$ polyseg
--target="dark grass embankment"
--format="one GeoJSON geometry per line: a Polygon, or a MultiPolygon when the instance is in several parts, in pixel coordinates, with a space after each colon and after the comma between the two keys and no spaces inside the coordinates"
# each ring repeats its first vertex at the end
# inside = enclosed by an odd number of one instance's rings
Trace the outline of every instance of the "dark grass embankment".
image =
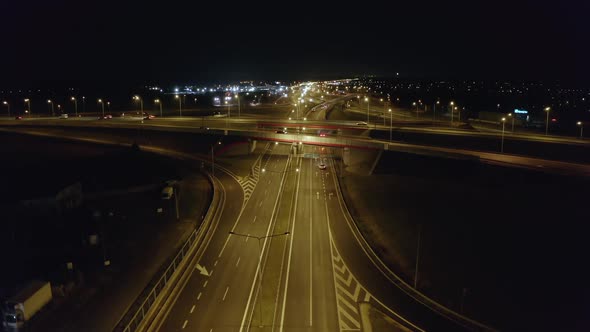
{"type": "Polygon", "coordinates": [[[413,280],[419,229],[422,229],[418,288],[444,305],[503,330],[584,330],[590,323],[587,314],[590,303],[589,273],[585,263],[590,247],[588,236],[590,212],[586,203],[590,193],[588,178],[573,178],[469,162],[422,157],[399,153],[385,153],[372,176],[345,175],[343,182],[346,200],[351,209],[360,228],[382,258],[411,284],[413,280]]]}

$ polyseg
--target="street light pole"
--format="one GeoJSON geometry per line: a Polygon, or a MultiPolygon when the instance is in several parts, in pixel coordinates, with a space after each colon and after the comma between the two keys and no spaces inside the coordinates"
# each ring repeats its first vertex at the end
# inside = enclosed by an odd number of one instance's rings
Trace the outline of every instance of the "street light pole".
{"type": "Polygon", "coordinates": [[[451,114],[451,125],[453,122],[453,116],[454,112],[453,114],[454,111],[453,106],[454,108],[454,103],[452,100],[450,103],[451,108],[450,106],[451,114]]]}
{"type": "Polygon", "coordinates": [[[392,114],[392,109],[389,109],[388,111],[390,114],[390,125],[389,140],[391,144],[392,138],[392,116],[393,112],[392,114]]]}
{"type": "Polygon", "coordinates": [[[516,117],[511,114],[513,113],[508,113],[508,117],[510,117],[512,121],[512,125],[511,132],[514,132],[514,118],[516,117]]]}
{"type": "MultiPolygon", "coordinates": [[[[253,236],[253,235],[237,233],[233,231],[230,231],[229,234],[248,238],[252,238],[258,240],[259,256],[259,260],[257,268],[257,272],[259,281],[258,294],[261,294],[262,286],[262,271],[261,269],[263,252],[262,251],[261,241],[264,239],[281,236],[288,235],[290,234],[289,230],[283,233],[279,233],[263,236],[253,236]]],[[[259,327],[263,327],[262,321],[261,298],[258,300],[259,314],[259,327]]]]}
{"type": "Polygon", "coordinates": [[[82,96],[82,105],[83,103],[82,108],[82,112],[85,113],[85,96],[82,96]]]}
{"type": "Polygon", "coordinates": [[[52,100],[48,99],[50,100],[47,100],[47,102],[50,108],[51,114],[51,116],[54,116],[54,108],[52,100]]]}
{"type": "Polygon", "coordinates": [[[370,115],[369,111],[370,113],[370,98],[366,97],[365,96],[364,100],[367,101],[367,126],[369,123],[370,115]]]}
{"type": "Polygon", "coordinates": [[[439,104],[439,101],[436,101],[436,103],[433,103],[433,122],[437,121],[436,120],[436,105],[439,104]]]}
{"type": "Polygon", "coordinates": [[[98,99],[98,103],[102,104],[101,105],[102,111],[102,115],[103,117],[105,116],[104,112],[105,114],[104,109],[104,103],[102,99],[98,99]]]}
{"type": "Polygon", "coordinates": [[[71,99],[74,103],[75,109],[75,114],[76,118],[78,116],[77,111],[77,99],[75,97],[71,97],[71,99]]]}
{"type": "Polygon", "coordinates": [[[28,104],[28,111],[29,115],[32,115],[32,111],[31,102],[29,98],[25,98],[27,99],[24,99],[25,104],[28,104]]]}
{"type": "Polygon", "coordinates": [[[132,98],[135,100],[139,101],[140,105],[140,113],[141,123],[143,123],[144,116],[143,105],[143,101],[141,97],[137,95],[136,95],[132,98]]]}
{"type": "Polygon", "coordinates": [[[8,117],[10,117],[10,106],[8,102],[6,101],[4,101],[3,104],[7,106],[8,117]]]}
{"type": "Polygon", "coordinates": [[[546,130],[545,135],[548,135],[548,127],[549,117],[550,107],[547,107],[543,110],[545,110],[547,114],[546,119],[546,130]]]}
{"type": "Polygon", "coordinates": [[[162,103],[159,99],[155,99],[154,102],[158,104],[159,104],[160,113],[160,117],[164,116],[161,114],[163,114],[162,109],[162,103]]]}
{"type": "Polygon", "coordinates": [[[583,139],[583,124],[580,120],[579,122],[578,120],[577,125],[580,126],[580,139],[583,139]]]}
{"type": "Polygon", "coordinates": [[[422,229],[422,225],[420,224],[419,223],[417,247],[416,262],[414,280],[414,289],[417,289],[418,271],[419,266],[420,250],[420,246],[422,229]]]}
{"type": "Polygon", "coordinates": [[[242,117],[241,116],[241,105],[239,97],[239,94],[236,94],[235,97],[237,99],[238,103],[238,118],[242,117]]]}
{"type": "Polygon", "coordinates": [[[503,153],[504,139],[505,123],[506,118],[504,117],[501,119],[502,123],[502,131],[501,148],[501,153],[503,153]]]}

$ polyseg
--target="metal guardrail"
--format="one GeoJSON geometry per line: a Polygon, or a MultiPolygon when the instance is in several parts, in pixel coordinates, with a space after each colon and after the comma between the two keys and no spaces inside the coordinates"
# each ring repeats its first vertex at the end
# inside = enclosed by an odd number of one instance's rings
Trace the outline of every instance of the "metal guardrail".
{"type": "Polygon", "coordinates": [[[181,264],[181,262],[193,252],[193,247],[200,243],[205,238],[201,235],[206,232],[217,209],[220,202],[219,195],[215,189],[216,185],[214,179],[207,174],[210,181],[214,188],[214,193],[212,201],[207,211],[206,216],[200,226],[194,230],[173,258],[168,260],[169,263],[163,265],[163,266],[139,295],[113,330],[115,332],[133,332],[137,331],[148,313],[158,298],[166,289],[166,287],[181,264]]]}

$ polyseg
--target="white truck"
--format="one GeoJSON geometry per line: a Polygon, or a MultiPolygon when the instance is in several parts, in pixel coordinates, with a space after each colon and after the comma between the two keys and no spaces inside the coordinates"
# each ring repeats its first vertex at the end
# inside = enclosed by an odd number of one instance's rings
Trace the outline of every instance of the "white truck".
{"type": "Polygon", "coordinates": [[[50,282],[38,281],[32,281],[13,297],[5,301],[3,308],[3,325],[6,331],[20,331],[28,321],[42,308],[52,300],[52,294],[50,282]]]}

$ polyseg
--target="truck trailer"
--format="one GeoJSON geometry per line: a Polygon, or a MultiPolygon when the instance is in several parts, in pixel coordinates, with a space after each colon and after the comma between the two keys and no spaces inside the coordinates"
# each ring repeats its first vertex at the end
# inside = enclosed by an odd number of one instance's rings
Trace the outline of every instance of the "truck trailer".
{"type": "Polygon", "coordinates": [[[52,294],[50,282],[40,281],[32,281],[11,298],[5,301],[3,308],[3,326],[8,331],[16,331],[21,330],[30,319],[42,308],[52,300],[52,294]]]}

